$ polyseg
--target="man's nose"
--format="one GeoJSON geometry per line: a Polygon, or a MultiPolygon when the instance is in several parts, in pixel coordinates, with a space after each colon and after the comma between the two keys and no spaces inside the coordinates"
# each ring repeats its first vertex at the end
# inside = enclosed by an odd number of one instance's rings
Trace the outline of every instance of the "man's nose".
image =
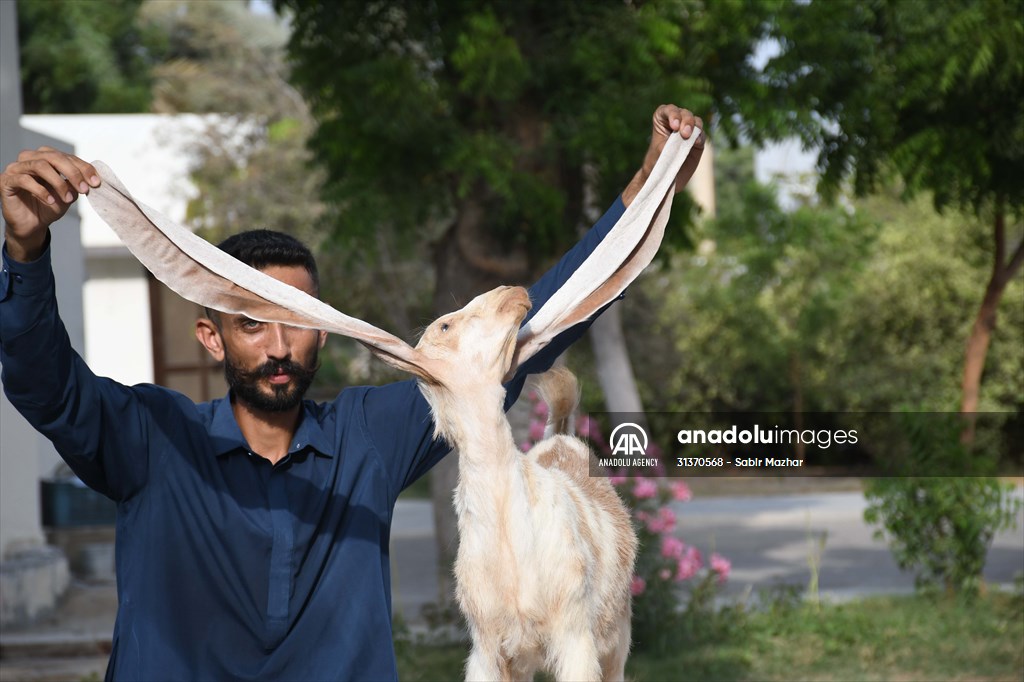
{"type": "Polygon", "coordinates": [[[291,336],[295,328],[278,323],[270,323],[269,333],[267,339],[266,353],[268,357],[277,360],[285,360],[290,358],[291,350],[291,336]]]}

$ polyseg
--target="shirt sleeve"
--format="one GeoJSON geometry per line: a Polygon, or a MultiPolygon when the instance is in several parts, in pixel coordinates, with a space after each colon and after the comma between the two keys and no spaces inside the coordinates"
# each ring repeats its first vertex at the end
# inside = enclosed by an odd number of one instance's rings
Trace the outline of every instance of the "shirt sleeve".
{"type": "MultiPolygon", "coordinates": [[[[395,494],[417,480],[446,455],[452,449],[445,441],[433,439],[434,424],[430,409],[415,381],[404,381],[369,390],[364,400],[364,408],[371,439],[388,466],[395,494]]],[[[570,250],[529,289],[533,306],[530,315],[536,312],[569,278],[604,239],[624,213],[625,207],[620,197],[574,247],[570,250]]],[[[583,335],[600,311],[589,320],[579,323],[555,337],[548,345],[519,367],[513,379],[506,384],[506,412],[516,402],[528,376],[548,370],[560,354],[583,335]]]]}
{"type": "Polygon", "coordinates": [[[37,261],[22,263],[9,258],[5,245],[2,251],[2,271],[0,277],[0,378],[7,398],[35,429],[51,440],[60,455],[84,483],[113,499],[122,500],[141,488],[147,474],[145,422],[140,398],[133,390],[109,379],[97,377],[74,350],[58,312],[49,246],[37,261]]]}
{"type": "MultiPolygon", "coordinates": [[[[622,216],[626,208],[620,196],[578,243],[571,249],[529,289],[532,308],[522,324],[527,323],[543,306],[568,280],[604,239],[622,216]]],[[[506,391],[505,407],[506,411],[516,402],[529,375],[542,373],[550,369],[557,358],[584,334],[596,318],[616,301],[612,301],[588,319],[573,326],[552,339],[550,343],[521,365],[512,379],[505,385],[506,391]]],[[[621,294],[615,300],[623,298],[621,294]]]]}

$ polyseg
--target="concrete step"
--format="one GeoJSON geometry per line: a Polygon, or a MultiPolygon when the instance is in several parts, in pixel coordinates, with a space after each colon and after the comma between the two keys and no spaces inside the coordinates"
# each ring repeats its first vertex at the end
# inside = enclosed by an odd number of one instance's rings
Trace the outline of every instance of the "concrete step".
{"type": "Polygon", "coordinates": [[[42,682],[99,681],[103,679],[106,671],[108,658],[104,656],[88,656],[84,657],[60,658],[38,658],[0,659],[0,679],[4,682],[42,682]]]}
{"type": "Polygon", "coordinates": [[[6,660],[57,657],[90,657],[108,655],[112,648],[112,641],[109,633],[103,635],[66,632],[49,632],[45,633],[30,633],[4,634],[0,635],[0,659],[6,660]]]}

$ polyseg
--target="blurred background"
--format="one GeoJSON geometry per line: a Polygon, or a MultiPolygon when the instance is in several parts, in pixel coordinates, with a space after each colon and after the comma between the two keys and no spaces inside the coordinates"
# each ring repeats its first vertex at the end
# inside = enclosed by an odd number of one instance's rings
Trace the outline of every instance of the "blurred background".
{"type": "MultiPolygon", "coordinates": [[[[312,246],[319,261],[324,300],[411,341],[430,320],[498,284],[531,284],[607,209],[640,166],[657,105],[674,102],[703,117],[712,141],[686,194],[680,195],[658,260],[566,355],[581,380],[584,409],[591,412],[852,413],[995,413],[1005,434],[1024,425],[1024,3],[1019,0],[595,0],[583,1],[0,0],[0,164],[43,143],[109,164],[138,198],[214,241],[256,226],[291,232],[312,246]]],[[[989,586],[1011,595],[1024,563],[1019,480],[993,468],[989,478],[883,482],[846,478],[690,480],[681,485],[638,475],[618,483],[638,515],[645,551],[634,584],[638,661],[630,673],[640,679],[859,679],[864,677],[1020,679],[1024,672],[1020,599],[990,600],[989,586]],[[779,609],[807,628],[788,635],[805,643],[789,656],[738,644],[772,634],[779,609]],[[944,621],[980,634],[939,657],[950,633],[926,632],[913,642],[895,637],[901,623],[944,621]],[[968,602],[864,601],[931,588],[972,598],[968,602]],[[822,616],[820,594],[860,606],[822,616]],[[855,608],[896,624],[861,628],[855,608]],[[810,594],[818,616],[803,612],[810,594]]],[[[0,398],[0,670],[6,679],[72,679],[104,672],[115,610],[112,504],[80,487],[47,444],[0,398]]],[[[58,227],[53,244],[60,308],[75,345],[96,372],[127,384],[157,382],[202,401],[225,395],[222,370],[202,352],[192,333],[197,310],[150,277],[83,201],[58,227]]],[[[465,646],[439,634],[452,624],[450,562],[456,540],[450,502],[457,462],[452,456],[405,493],[396,511],[393,549],[399,661],[409,680],[460,673],[424,664],[423,636],[457,662],[465,646]]],[[[327,401],[345,386],[402,379],[349,340],[331,338],[312,396],[327,401]]],[[[1021,457],[1020,442],[978,443],[961,431],[915,439],[923,457],[1021,457]]],[[[524,441],[543,412],[527,394],[512,417],[524,441]]]]}

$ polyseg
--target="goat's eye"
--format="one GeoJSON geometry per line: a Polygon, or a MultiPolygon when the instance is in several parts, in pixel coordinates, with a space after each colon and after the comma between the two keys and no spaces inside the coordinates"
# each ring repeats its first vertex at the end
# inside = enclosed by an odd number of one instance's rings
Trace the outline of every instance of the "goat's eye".
{"type": "Polygon", "coordinates": [[[443,323],[440,327],[441,331],[444,332],[448,331],[450,325],[447,323],[443,323]]]}

